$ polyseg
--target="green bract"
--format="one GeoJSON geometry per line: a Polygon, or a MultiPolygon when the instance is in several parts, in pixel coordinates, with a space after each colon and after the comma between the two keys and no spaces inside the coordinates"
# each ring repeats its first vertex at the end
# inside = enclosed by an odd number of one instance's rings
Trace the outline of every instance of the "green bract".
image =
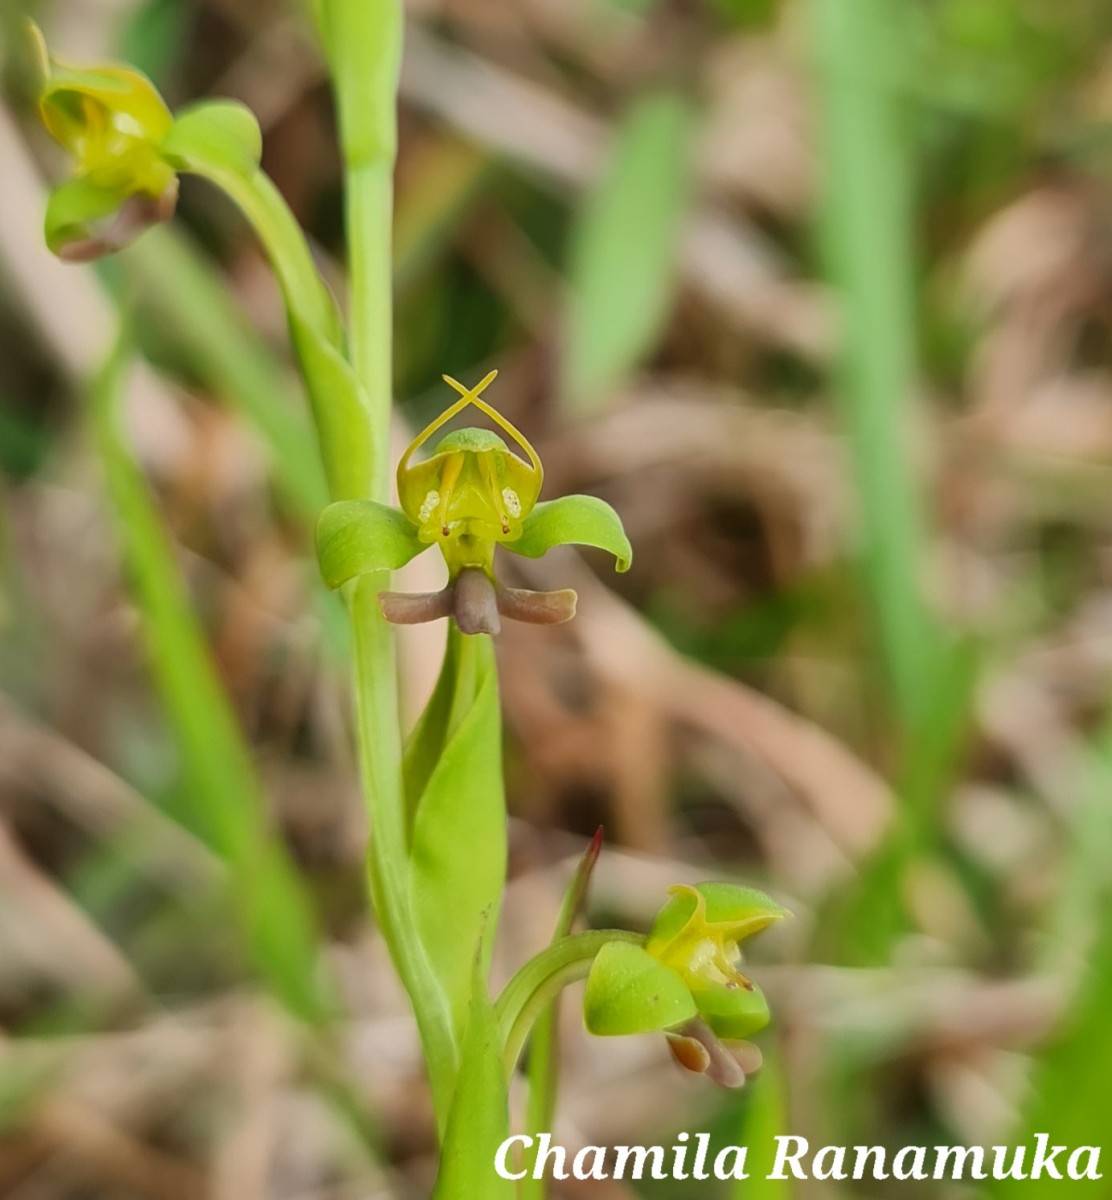
{"type": "Polygon", "coordinates": [[[744,1081],[744,1073],[726,1052],[719,1039],[735,1044],[769,1024],[770,1014],[762,991],[739,971],[741,941],[790,914],[758,890],[720,883],[704,883],[694,887],[678,886],[671,889],[673,898],[660,910],[644,947],[619,942],[608,945],[596,956],[588,978],[584,1002],[584,1019],[589,1032],[602,1036],[665,1031],[677,1059],[687,1067],[708,1073],[723,1083],[736,1084],[744,1081]]]}
{"type": "Polygon", "coordinates": [[[397,623],[415,623],[452,615],[464,633],[498,633],[500,616],[542,624],[560,623],[574,616],[576,597],[574,591],[535,592],[503,587],[494,576],[494,558],[497,547],[534,558],[556,545],[581,543],[613,553],[618,571],[629,569],[632,551],[616,512],[599,498],[577,495],[539,504],[544,469],[529,440],[479,396],[498,374],[493,370],[472,390],[445,375],[445,380],[460,393],[460,399],[419,434],[401,457],[396,475],[400,509],[367,500],[340,501],[325,510],[318,527],[318,552],[324,579],[334,589],[363,574],[399,568],[432,543],[440,547],[449,570],[449,584],[440,592],[418,595],[383,592],[379,598],[386,617],[397,623]],[[444,424],[472,404],[508,435],[524,457],[495,432],[471,427],[445,435],[427,459],[414,463],[413,456],[444,424]]]}

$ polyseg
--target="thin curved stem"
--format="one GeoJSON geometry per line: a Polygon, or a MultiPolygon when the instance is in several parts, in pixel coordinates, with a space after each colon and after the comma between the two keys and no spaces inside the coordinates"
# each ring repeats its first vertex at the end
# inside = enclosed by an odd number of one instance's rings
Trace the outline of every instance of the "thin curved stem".
{"type": "Polygon", "coordinates": [[[570,984],[586,977],[597,954],[608,943],[620,941],[643,945],[645,936],[628,931],[611,929],[572,934],[553,943],[524,964],[507,984],[495,1004],[495,1014],[503,1042],[503,1063],[507,1078],[512,1075],[534,1022],[561,991],[570,984]]]}

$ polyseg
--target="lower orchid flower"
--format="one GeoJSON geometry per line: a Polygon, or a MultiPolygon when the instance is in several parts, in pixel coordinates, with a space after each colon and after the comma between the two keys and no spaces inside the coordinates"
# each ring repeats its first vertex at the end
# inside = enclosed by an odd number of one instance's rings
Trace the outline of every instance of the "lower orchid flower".
{"type": "Polygon", "coordinates": [[[660,911],[644,946],[615,941],[601,948],[590,970],[584,1000],[584,1020],[589,1031],[602,1037],[662,1031],[678,1064],[707,1076],[726,1087],[738,1087],[760,1064],[760,1051],[745,1039],[766,1026],[771,1018],[763,992],[740,970],[742,941],[788,915],[788,911],[757,890],[719,882],[670,888],[673,898],[660,911]]]}

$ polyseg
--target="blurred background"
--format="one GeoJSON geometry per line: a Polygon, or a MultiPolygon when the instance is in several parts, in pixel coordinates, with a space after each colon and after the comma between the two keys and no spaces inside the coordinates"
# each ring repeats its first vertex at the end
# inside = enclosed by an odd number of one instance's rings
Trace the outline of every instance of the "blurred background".
{"type": "MultiPolygon", "coordinates": [[[[591,922],[645,928],[671,883],[725,877],[769,889],[796,917],[753,944],[752,972],[773,999],[765,1071],[738,1094],[678,1071],[659,1039],[589,1040],[567,998],[558,1140],[567,1145],[667,1141],[681,1129],[764,1146],[778,1130],[833,1144],[1021,1144],[1036,1130],[1067,1144],[1105,1144],[1111,1091],[1112,648],[1112,10],[1096,0],[410,0],[397,179],[395,372],[400,445],[452,399],[440,372],[471,382],[499,367],[490,398],[535,441],[547,467],[546,495],[589,490],[618,507],[636,550],[629,575],[570,551],[503,566],[519,584],[578,588],[581,615],[557,631],[510,625],[499,639],[513,856],[496,969],[500,981],[548,939],[572,865],[599,823],[608,833],[590,904],[591,922]]],[[[0,179],[0,1195],[24,1200],[383,1200],[428,1194],[435,1140],[415,1035],[364,899],[364,817],[353,758],[343,622],[315,579],[310,530],[322,494],[277,292],[255,240],[222,196],[185,179],[176,220],[97,268],[60,265],[41,245],[44,192],[67,168],[37,124],[18,21],[33,6],[4,0],[0,179]],[[141,354],[130,395],[127,435],[172,540],[147,562],[174,566],[205,642],[177,641],[182,691],[159,689],[159,642],[144,638],[90,418],[88,381],[113,340],[120,310],[131,311],[141,354]],[[226,696],[251,747],[258,815],[289,869],[268,910],[269,929],[311,930],[313,967],[335,987],[339,1017],[310,1027],[290,1016],[292,965],[259,971],[266,954],[237,919],[237,864],[213,851],[241,783],[214,695],[226,696]],[[190,770],[209,745],[210,788],[190,770]]],[[[307,19],[281,0],[63,0],[33,7],[52,47],[77,63],[126,58],[149,73],[174,107],[208,95],[245,100],[265,128],[265,165],[310,236],[322,271],[344,298],[342,185],[328,82],[307,19]]],[[[402,653],[410,720],[433,682],[444,629],[407,630],[402,653]]],[[[562,1184],[559,1196],[687,1197],[692,1184],[562,1184]]],[[[708,1198],[817,1196],[832,1184],[700,1184],[708,1198]]],[[[933,1197],[972,1192],[941,1182],[899,1185],[933,1197]]],[[[888,1196],[892,1183],[841,1184],[846,1194],[888,1196]]]]}

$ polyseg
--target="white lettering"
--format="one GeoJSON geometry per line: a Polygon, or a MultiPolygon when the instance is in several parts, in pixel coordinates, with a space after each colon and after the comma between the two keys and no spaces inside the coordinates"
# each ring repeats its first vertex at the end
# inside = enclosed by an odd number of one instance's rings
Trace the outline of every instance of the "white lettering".
{"type": "Polygon", "coordinates": [[[1040,1178],[1044,1170],[1054,1179],[1060,1180],[1064,1178],[1053,1160],[1067,1148],[1064,1146],[1054,1146],[1048,1157],[1047,1150],[1050,1135],[1044,1133],[1036,1134],[1036,1147],[1031,1169],[1031,1179],[1040,1178]]]}
{"type": "Polygon", "coordinates": [[[523,1149],[527,1149],[532,1146],[534,1139],[526,1135],[515,1135],[503,1141],[498,1148],[495,1158],[495,1171],[501,1178],[509,1180],[519,1180],[525,1178],[527,1172],[523,1170],[515,1173],[508,1170],[507,1160],[510,1149],[516,1143],[520,1143],[523,1149]]]}
{"type": "Polygon", "coordinates": [[[710,1140],[710,1135],[706,1133],[700,1133],[696,1135],[697,1146],[695,1160],[693,1167],[693,1177],[697,1180],[706,1180],[712,1177],[706,1172],[706,1162],[710,1140]]]}
{"type": "Polygon", "coordinates": [[[790,1165],[793,1177],[800,1180],[807,1180],[807,1175],[798,1162],[807,1152],[810,1146],[806,1138],[793,1135],[777,1135],[775,1139],[777,1146],[777,1152],[772,1172],[766,1178],[783,1180],[790,1177],[783,1173],[785,1166],[790,1165]],[[795,1143],[797,1148],[794,1153],[789,1153],[790,1143],[795,1143]]]}
{"type": "Polygon", "coordinates": [[[730,1145],[719,1151],[715,1158],[713,1166],[714,1178],[721,1180],[726,1180],[730,1179],[743,1180],[750,1178],[746,1170],[746,1164],[747,1148],[735,1145],[730,1145]],[[727,1170],[727,1165],[732,1159],[732,1164],[727,1170]]]}
{"type": "Polygon", "coordinates": [[[893,1159],[892,1170],[894,1178],[904,1180],[911,1178],[922,1180],[929,1178],[925,1170],[926,1147],[908,1146],[900,1149],[893,1159]],[[910,1157],[911,1165],[907,1165],[906,1160],[910,1157]]]}
{"type": "Polygon", "coordinates": [[[605,1172],[605,1161],[606,1149],[601,1146],[587,1146],[578,1151],[573,1162],[573,1177],[580,1180],[593,1179],[604,1180],[608,1178],[605,1172]],[[592,1165],[587,1170],[586,1163],[589,1157],[592,1165]]]}
{"type": "Polygon", "coordinates": [[[552,1147],[550,1133],[540,1133],[536,1141],[537,1147],[532,1176],[535,1179],[544,1179],[547,1173],[552,1179],[565,1180],[569,1178],[566,1168],[566,1150],[560,1146],[552,1147]],[[549,1172],[549,1158],[554,1159],[555,1167],[549,1172]]]}
{"type": "Polygon", "coordinates": [[[870,1177],[876,1180],[887,1180],[890,1176],[886,1169],[886,1153],[884,1148],[876,1146],[855,1146],[854,1168],[852,1177],[856,1180],[866,1179],[866,1170],[870,1158],[875,1159],[868,1173],[870,1177]]]}
{"type": "Polygon", "coordinates": [[[652,1170],[650,1178],[660,1180],[668,1178],[663,1169],[664,1161],[664,1149],[660,1146],[616,1146],[615,1151],[615,1164],[612,1178],[618,1180],[625,1178],[625,1168],[631,1157],[634,1161],[633,1171],[628,1177],[634,1180],[641,1180],[644,1176],[646,1162],[652,1158],[652,1170]]]}
{"type": "Polygon", "coordinates": [[[1027,1176],[1023,1169],[1026,1152],[1026,1147],[1012,1148],[1012,1156],[1010,1165],[1008,1164],[1007,1157],[1009,1148],[997,1145],[994,1149],[994,1159],[992,1173],[993,1179],[1004,1179],[1010,1177],[1023,1181],[1027,1176]]]}
{"type": "Polygon", "coordinates": [[[827,1180],[832,1179],[843,1180],[847,1178],[844,1169],[845,1147],[824,1146],[816,1154],[812,1163],[813,1178],[820,1180],[827,1180]]]}
{"type": "Polygon", "coordinates": [[[1068,1161],[1067,1172],[1070,1178],[1076,1180],[1087,1178],[1093,1180],[1099,1180],[1103,1178],[1103,1174],[1099,1170],[1100,1148],[1095,1146],[1082,1146],[1074,1150],[1068,1161]],[[1086,1158],[1085,1168],[1082,1172],[1077,1164],[1082,1156],[1086,1158]]]}
{"type": "Polygon", "coordinates": [[[969,1159],[973,1160],[971,1178],[982,1180],[988,1178],[983,1169],[984,1161],[984,1150],[980,1147],[936,1147],[936,1157],[933,1178],[938,1179],[948,1178],[953,1179],[965,1179],[965,1164],[969,1159]],[[947,1161],[952,1155],[954,1159],[954,1167],[947,1173],[947,1161]]]}

